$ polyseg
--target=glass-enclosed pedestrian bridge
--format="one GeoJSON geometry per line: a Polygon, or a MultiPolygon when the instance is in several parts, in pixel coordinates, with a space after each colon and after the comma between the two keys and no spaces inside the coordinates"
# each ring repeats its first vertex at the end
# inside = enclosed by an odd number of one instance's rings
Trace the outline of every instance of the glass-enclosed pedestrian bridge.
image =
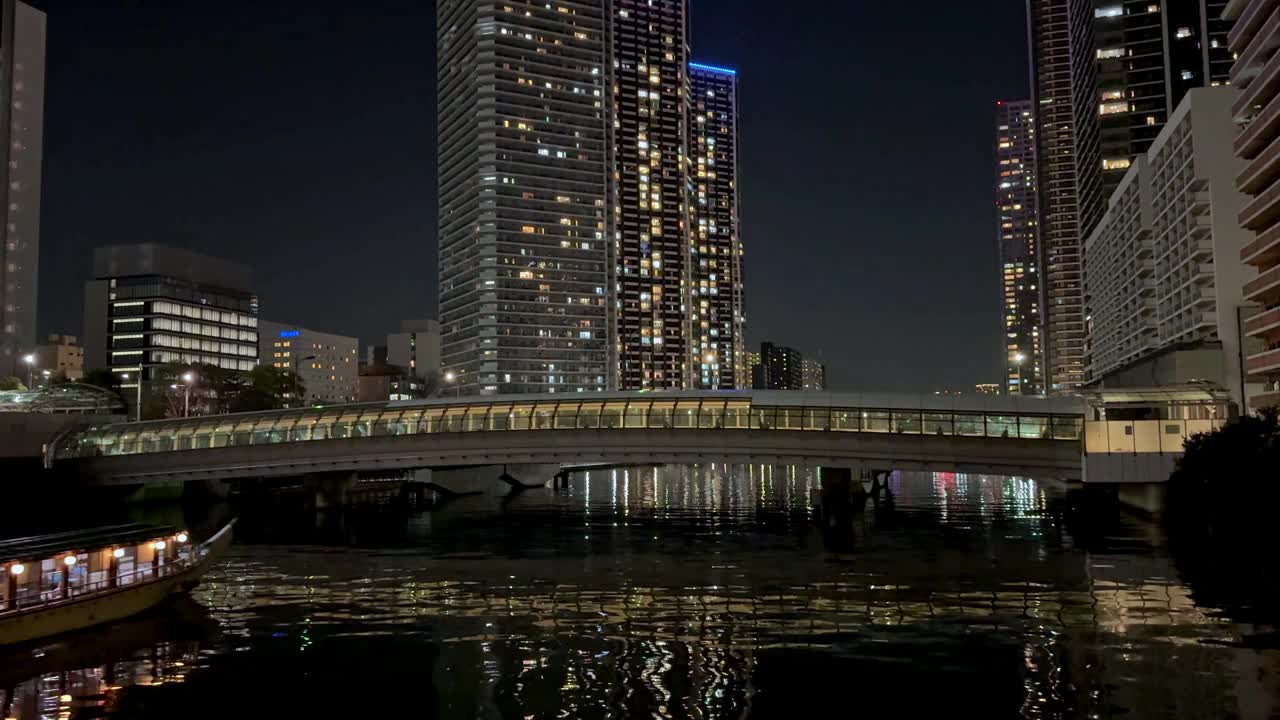
{"type": "Polygon", "coordinates": [[[980,438],[1079,444],[1083,433],[1085,406],[1079,399],[1005,396],[953,396],[865,393],[808,393],[769,391],[707,392],[621,393],[453,398],[323,407],[91,426],[60,438],[53,449],[53,460],[141,455],[271,445],[296,445],[300,448],[344,440],[538,432],[585,432],[583,444],[633,431],[722,432],[747,436],[753,431],[798,431],[808,433],[980,438]]]}

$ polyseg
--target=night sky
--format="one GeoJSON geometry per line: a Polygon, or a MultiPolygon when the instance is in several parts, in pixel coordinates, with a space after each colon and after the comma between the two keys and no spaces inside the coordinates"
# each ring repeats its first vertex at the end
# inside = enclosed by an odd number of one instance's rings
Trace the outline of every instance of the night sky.
{"type": "MultiPolygon", "coordinates": [[[[434,5],[424,0],[230,0],[32,0],[49,14],[40,307],[41,331],[80,331],[83,290],[95,245],[152,241],[186,247],[250,264],[257,273],[262,317],[378,341],[404,318],[435,316],[434,5]]],[[[792,345],[827,362],[832,388],[922,390],[999,381],[1001,340],[993,187],[993,104],[1028,93],[1023,0],[922,0],[916,3],[815,0],[691,0],[693,59],[740,70],[741,210],[746,257],[748,339],[792,345]]]]}

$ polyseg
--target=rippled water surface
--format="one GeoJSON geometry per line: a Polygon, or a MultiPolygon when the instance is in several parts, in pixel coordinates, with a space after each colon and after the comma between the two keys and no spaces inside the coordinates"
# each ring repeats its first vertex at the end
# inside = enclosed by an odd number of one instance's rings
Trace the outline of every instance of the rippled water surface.
{"type": "Polygon", "coordinates": [[[435,511],[412,514],[383,511],[324,518],[273,509],[246,512],[232,553],[186,601],[153,616],[82,636],[31,667],[5,669],[3,718],[397,717],[453,718],[650,717],[724,718],[939,714],[982,717],[1275,717],[1279,654],[1249,641],[1267,629],[1236,623],[1228,612],[1197,605],[1198,591],[1182,581],[1158,530],[1136,519],[1094,519],[1085,540],[1053,487],[1030,479],[944,474],[903,474],[846,526],[828,528],[810,507],[815,480],[804,468],[699,466],[593,472],[575,477],[569,491],[535,490],[513,499],[467,498],[435,511]]]}

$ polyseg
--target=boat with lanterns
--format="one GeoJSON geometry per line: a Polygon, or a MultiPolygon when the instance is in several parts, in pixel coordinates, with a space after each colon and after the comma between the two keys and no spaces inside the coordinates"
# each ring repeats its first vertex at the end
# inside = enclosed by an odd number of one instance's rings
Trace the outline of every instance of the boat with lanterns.
{"type": "Polygon", "coordinates": [[[230,544],[234,519],[206,540],[196,543],[186,531],[164,526],[134,524],[118,525],[0,541],[0,564],[5,576],[0,586],[0,646],[25,643],[127,618],[159,605],[175,593],[188,592],[230,544]]]}

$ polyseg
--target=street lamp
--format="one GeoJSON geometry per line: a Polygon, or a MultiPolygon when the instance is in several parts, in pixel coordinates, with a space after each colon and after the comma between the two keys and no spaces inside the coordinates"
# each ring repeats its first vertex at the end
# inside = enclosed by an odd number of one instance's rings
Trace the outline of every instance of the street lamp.
{"type": "MultiPolygon", "coordinates": [[[[444,379],[447,384],[454,384],[457,378],[456,374],[452,371],[447,371],[444,375],[444,379]]],[[[460,397],[460,385],[455,385],[456,396],[460,397]]]]}
{"type": "Polygon", "coordinates": [[[293,364],[294,369],[292,381],[293,387],[293,395],[295,403],[300,407],[301,403],[299,402],[298,393],[299,363],[302,361],[312,360],[318,357],[314,355],[310,355],[303,357],[295,357],[293,364]]]}
{"type": "MultiPolygon", "coordinates": [[[[142,373],[140,368],[137,379],[136,388],[136,412],[135,417],[136,421],[140,421],[141,417],[142,387],[142,380],[141,382],[142,373]]],[[[121,374],[121,379],[127,382],[130,378],[130,374],[126,372],[121,374]]]]}
{"type": "Polygon", "coordinates": [[[23,357],[23,362],[27,365],[28,373],[28,379],[27,388],[31,389],[33,383],[32,376],[33,367],[36,360],[34,354],[28,354],[23,357]]]}
{"type": "Polygon", "coordinates": [[[42,377],[46,386],[49,384],[51,376],[51,371],[47,369],[42,370],[42,377]]]}

